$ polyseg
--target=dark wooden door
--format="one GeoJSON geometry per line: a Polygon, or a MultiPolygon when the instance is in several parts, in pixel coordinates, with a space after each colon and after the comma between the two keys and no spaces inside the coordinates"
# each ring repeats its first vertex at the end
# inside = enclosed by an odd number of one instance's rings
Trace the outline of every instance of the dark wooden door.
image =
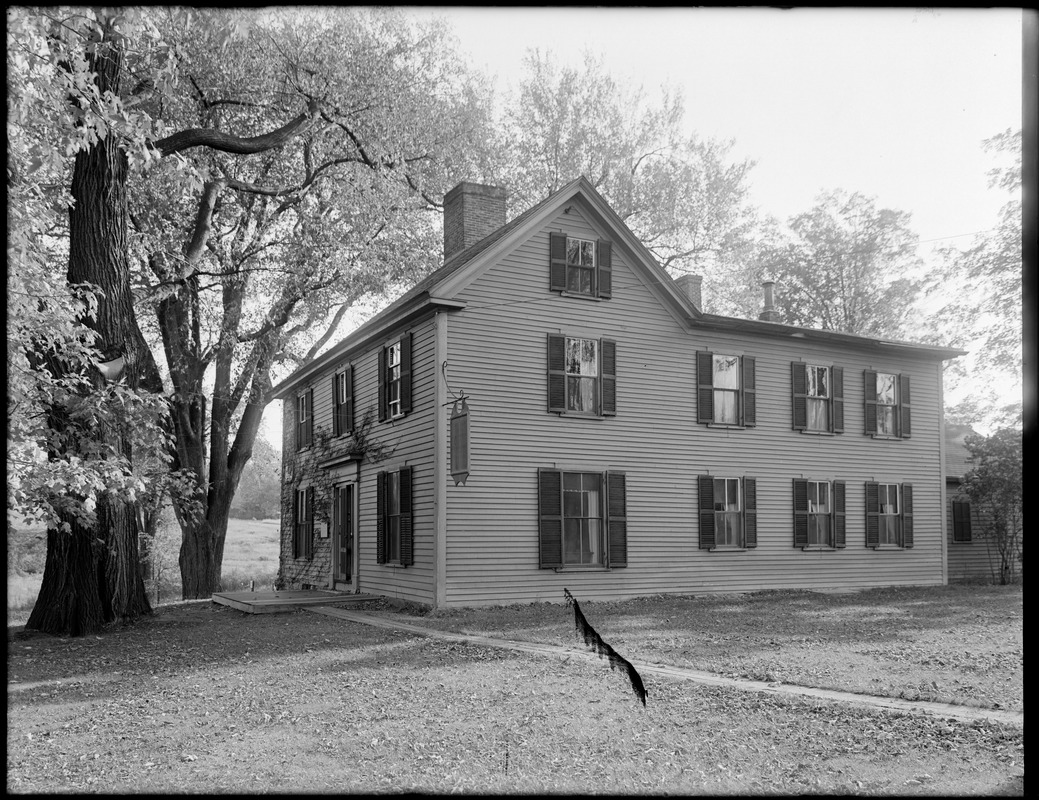
{"type": "Polygon", "coordinates": [[[352,483],[333,487],[333,532],[335,568],[335,581],[340,582],[350,582],[352,577],[354,530],[354,495],[355,487],[352,483]]]}

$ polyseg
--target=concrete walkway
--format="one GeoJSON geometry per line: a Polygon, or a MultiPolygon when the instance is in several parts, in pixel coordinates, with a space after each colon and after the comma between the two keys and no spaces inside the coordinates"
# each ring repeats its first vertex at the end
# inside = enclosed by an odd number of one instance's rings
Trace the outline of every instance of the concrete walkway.
{"type": "MultiPolygon", "coordinates": [[[[794,695],[834,702],[848,703],[900,713],[923,714],[969,722],[983,720],[1023,727],[1023,713],[932,702],[907,700],[800,686],[790,684],[728,678],[712,673],[671,666],[631,661],[641,675],[654,675],[716,686],[783,695],[794,695]]],[[[599,657],[592,652],[561,646],[442,631],[358,611],[326,606],[308,606],[304,610],[352,622],[451,641],[541,655],[599,661],[599,657]]]]}

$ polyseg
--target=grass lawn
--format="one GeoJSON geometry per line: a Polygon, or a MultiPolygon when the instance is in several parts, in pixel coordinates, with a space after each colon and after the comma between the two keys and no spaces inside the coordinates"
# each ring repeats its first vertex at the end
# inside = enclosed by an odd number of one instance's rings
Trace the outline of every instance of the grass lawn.
{"type": "MultiPolygon", "coordinates": [[[[250,616],[226,607],[200,602],[169,606],[134,626],[76,640],[16,633],[8,643],[8,792],[374,792],[956,795],[1023,795],[1023,732],[1020,727],[878,711],[841,703],[752,692],[652,677],[646,708],[636,701],[624,676],[600,662],[516,653],[384,630],[306,612],[250,616]]],[[[606,641],[628,658],[751,676],[767,666],[788,682],[831,670],[856,655],[850,678],[871,673],[890,685],[930,676],[934,683],[977,687],[963,694],[963,702],[1013,708],[1022,697],[1021,587],[937,587],[837,595],[789,592],[714,598],[652,598],[621,603],[582,603],[582,611],[606,641]]],[[[432,612],[375,604],[373,613],[442,628],[562,643],[584,650],[574,635],[572,611],[561,604],[432,612]]]]}

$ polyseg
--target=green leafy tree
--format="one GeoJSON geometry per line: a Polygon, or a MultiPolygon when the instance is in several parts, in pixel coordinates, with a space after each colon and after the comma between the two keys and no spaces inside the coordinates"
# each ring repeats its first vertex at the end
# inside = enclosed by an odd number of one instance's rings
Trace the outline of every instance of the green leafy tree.
{"type": "Polygon", "coordinates": [[[761,248],[756,258],[761,278],[776,280],[775,304],[783,323],[867,336],[899,338],[905,335],[908,321],[922,283],[911,277],[922,265],[916,254],[918,237],[911,231],[909,213],[879,208],[874,200],[861,194],[837,190],[818,196],[815,207],[788,220],[789,235],[761,248]]]}
{"type": "Polygon", "coordinates": [[[990,188],[1007,192],[1012,198],[1002,207],[996,227],[976,236],[970,247],[964,250],[951,247],[941,249],[936,267],[928,277],[928,296],[938,309],[929,318],[928,335],[969,351],[968,355],[952,363],[946,372],[947,394],[952,395],[965,386],[971,387],[965,399],[950,410],[950,417],[977,425],[1007,426],[1020,416],[1021,402],[1007,402],[1007,392],[1020,392],[1022,371],[1022,283],[1023,261],[1022,254],[1021,153],[1022,143],[1021,131],[1008,130],[985,141],[984,148],[1005,161],[1004,165],[990,171],[990,188]]]}
{"type": "Polygon", "coordinates": [[[987,543],[1000,584],[1012,583],[1015,579],[1022,552],[1023,514],[1023,460],[1021,431],[1015,428],[1001,428],[988,437],[969,433],[964,442],[970,453],[971,470],[965,475],[962,487],[979,519],[983,522],[981,534],[987,543]]]}
{"type": "Polygon", "coordinates": [[[252,456],[243,471],[230,514],[233,518],[246,519],[269,519],[279,517],[281,512],[280,502],[281,496],[281,453],[277,450],[262,436],[258,436],[254,444],[252,456]]]}
{"type": "Polygon", "coordinates": [[[682,94],[664,87],[657,102],[647,96],[642,88],[633,88],[615,80],[595,57],[586,53],[582,68],[561,67],[551,54],[532,49],[526,55],[524,75],[502,114],[500,142],[491,166],[496,182],[508,188],[511,213],[524,210],[577,177],[583,174],[646,246],[661,265],[673,274],[695,273],[704,275],[709,289],[704,299],[711,310],[730,311],[743,306],[744,273],[742,268],[757,218],[747,199],[747,177],[754,162],[730,159],[731,141],[704,140],[689,132],[682,94]]]}
{"type": "MultiPolygon", "coordinates": [[[[482,94],[459,70],[438,26],[415,28],[395,12],[382,10],[243,11],[18,9],[11,12],[23,75],[35,69],[19,101],[16,175],[33,173],[29,199],[45,185],[37,162],[54,172],[60,187],[68,154],[96,146],[121,158],[104,166],[120,211],[99,247],[101,255],[129,247],[132,275],[121,267],[103,286],[104,296],[126,298],[133,288],[138,309],[155,320],[142,326],[130,312],[116,315],[139,355],[124,352],[128,372],[157,385],[161,369],[170,412],[165,425],[142,426],[172,436],[172,475],[184,476],[171,493],[183,533],[180,560],[184,597],[205,597],[218,588],[227,517],[277,371],[312,358],[331,338],[356,300],[413,281],[438,263],[438,198],[456,174],[468,174],[480,134],[482,94]],[[163,344],[157,365],[139,348],[143,328],[163,344]],[[97,75],[99,49],[116,67],[108,79],[97,75]],[[67,113],[53,114],[56,99],[67,113]]],[[[28,292],[17,321],[30,335],[32,297],[61,288],[54,313],[65,347],[80,346],[84,365],[92,365],[94,330],[76,306],[91,303],[93,295],[75,296],[44,253],[35,262],[46,282],[28,292]]],[[[67,251],[71,233],[57,225],[44,234],[28,214],[17,238],[43,253],[42,241],[67,251]]],[[[29,383],[45,384],[47,372],[34,362],[24,369],[29,383]]]]}

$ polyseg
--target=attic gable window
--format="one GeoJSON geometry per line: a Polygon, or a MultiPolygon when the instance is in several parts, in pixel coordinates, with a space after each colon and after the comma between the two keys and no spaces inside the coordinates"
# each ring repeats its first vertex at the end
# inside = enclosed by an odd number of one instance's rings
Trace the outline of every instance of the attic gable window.
{"type": "Polygon", "coordinates": [[[710,424],[738,427],[754,427],[756,423],[756,400],[755,359],[750,356],[741,356],[698,351],[696,368],[697,376],[697,421],[702,424],[710,424]]]}
{"type": "Polygon", "coordinates": [[[550,234],[550,290],[601,299],[609,299],[612,295],[612,243],[605,240],[593,240],[569,236],[564,233],[554,232],[550,234]]]}
{"type": "Polygon", "coordinates": [[[598,416],[612,416],[616,414],[616,344],[613,340],[570,337],[559,334],[548,334],[548,411],[553,413],[598,416]]]}

